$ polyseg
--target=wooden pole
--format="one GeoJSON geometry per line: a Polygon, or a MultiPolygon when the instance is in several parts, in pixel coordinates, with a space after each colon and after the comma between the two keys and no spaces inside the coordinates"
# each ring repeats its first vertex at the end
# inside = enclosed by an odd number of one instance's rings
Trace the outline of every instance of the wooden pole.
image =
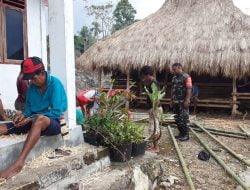
{"type": "Polygon", "coordinates": [[[141,95],[143,91],[143,85],[141,80],[140,71],[141,70],[138,70],[138,74],[139,80],[138,81],[139,91],[138,96],[142,96],[141,95]]]}
{"type": "Polygon", "coordinates": [[[100,69],[98,73],[98,80],[99,88],[102,88],[102,70],[100,69]]]}
{"type": "MultiPolygon", "coordinates": [[[[127,78],[126,85],[126,89],[129,90],[130,86],[130,69],[128,69],[127,72],[127,78]]],[[[128,112],[129,108],[129,99],[127,99],[126,102],[126,106],[125,107],[128,112]]]]}
{"type": "Polygon", "coordinates": [[[190,129],[191,131],[198,140],[200,143],[211,155],[218,163],[228,174],[229,175],[244,189],[247,190],[249,190],[249,188],[244,181],[231,170],[220,157],[216,155],[216,154],[212,149],[208,147],[207,143],[204,143],[204,140],[203,142],[201,138],[191,127],[190,129]]]}
{"type": "Polygon", "coordinates": [[[171,138],[175,147],[175,149],[179,158],[179,160],[181,164],[183,171],[188,183],[191,190],[195,190],[195,188],[191,177],[187,166],[184,159],[180,149],[176,140],[174,136],[170,126],[168,125],[167,127],[171,138]]]}
{"type": "Polygon", "coordinates": [[[240,156],[229,147],[227,146],[214,136],[207,130],[205,128],[198,124],[195,125],[197,126],[202,130],[209,136],[219,144],[225,149],[232,155],[237,159],[242,162],[248,166],[250,166],[250,161],[245,158],[244,158],[240,156]]]}
{"type": "Polygon", "coordinates": [[[233,99],[232,114],[233,117],[236,116],[237,108],[237,102],[236,104],[237,100],[237,95],[236,94],[237,92],[236,79],[234,76],[233,81],[233,94],[232,92],[233,99]]]}

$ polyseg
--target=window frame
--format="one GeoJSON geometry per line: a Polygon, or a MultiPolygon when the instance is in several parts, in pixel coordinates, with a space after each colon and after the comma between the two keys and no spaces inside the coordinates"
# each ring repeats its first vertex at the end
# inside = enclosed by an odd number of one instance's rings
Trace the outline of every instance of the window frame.
{"type": "Polygon", "coordinates": [[[24,1],[25,5],[25,8],[20,8],[10,5],[4,3],[2,2],[4,1],[0,0],[0,24],[1,22],[0,36],[3,40],[1,44],[0,45],[1,50],[3,50],[0,53],[0,64],[10,64],[19,65],[21,64],[23,60],[19,60],[9,59],[7,57],[7,48],[6,29],[6,23],[5,10],[7,9],[11,9],[16,10],[22,13],[23,19],[23,40],[24,56],[24,60],[28,55],[28,49],[27,30],[27,17],[26,4],[26,0],[24,1]]]}

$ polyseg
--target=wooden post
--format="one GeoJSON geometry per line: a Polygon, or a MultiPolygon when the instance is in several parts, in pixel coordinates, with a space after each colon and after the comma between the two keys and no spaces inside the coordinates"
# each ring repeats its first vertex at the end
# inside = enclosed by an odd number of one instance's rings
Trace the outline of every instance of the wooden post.
{"type": "Polygon", "coordinates": [[[101,68],[98,72],[98,83],[100,90],[102,87],[102,70],[101,68]]]}
{"type": "Polygon", "coordinates": [[[234,76],[233,81],[233,91],[232,95],[233,99],[232,114],[233,117],[236,116],[237,108],[237,102],[236,104],[237,100],[237,95],[236,94],[237,92],[236,79],[234,76]]]}
{"type": "Polygon", "coordinates": [[[138,84],[139,90],[137,96],[140,96],[142,94],[143,90],[143,85],[141,80],[140,71],[139,69],[138,72],[138,78],[139,76],[138,84]]]}
{"type": "Polygon", "coordinates": [[[156,67],[153,67],[154,71],[153,75],[156,80],[157,75],[157,71],[156,67]]]}
{"type": "MultiPolygon", "coordinates": [[[[130,70],[128,67],[127,74],[127,78],[126,85],[126,89],[129,90],[130,86],[130,70]]],[[[127,98],[126,103],[125,109],[128,111],[129,109],[129,98],[128,100],[127,98]]]]}

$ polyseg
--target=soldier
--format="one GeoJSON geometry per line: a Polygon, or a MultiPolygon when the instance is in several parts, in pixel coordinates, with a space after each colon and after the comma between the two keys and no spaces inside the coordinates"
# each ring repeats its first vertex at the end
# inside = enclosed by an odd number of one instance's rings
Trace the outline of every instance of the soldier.
{"type": "Polygon", "coordinates": [[[175,121],[177,125],[179,131],[179,135],[175,137],[181,141],[185,141],[189,140],[189,131],[188,127],[189,117],[189,108],[190,100],[192,92],[192,82],[191,78],[187,73],[183,72],[182,64],[178,63],[174,63],[172,66],[172,71],[174,75],[173,79],[172,79],[171,104],[173,106],[175,121]]]}

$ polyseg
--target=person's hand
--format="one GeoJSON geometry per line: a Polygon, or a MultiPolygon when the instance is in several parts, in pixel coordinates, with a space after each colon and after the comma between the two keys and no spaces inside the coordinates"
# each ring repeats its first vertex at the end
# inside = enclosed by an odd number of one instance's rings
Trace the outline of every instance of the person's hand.
{"type": "Polygon", "coordinates": [[[184,103],[184,107],[187,109],[189,107],[190,101],[191,100],[185,100],[184,103]]]}
{"type": "Polygon", "coordinates": [[[93,98],[89,98],[88,101],[91,102],[91,103],[95,101],[95,100],[94,96],[93,98]]]}
{"type": "Polygon", "coordinates": [[[27,124],[32,121],[32,118],[27,117],[29,118],[24,118],[22,121],[15,124],[15,127],[18,127],[23,126],[27,124]]]}
{"type": "Polygon", "coordinates": [[[19,113],[15,115],[13,120],[14,124],[16,124],[20,122],[25,119],[25,116],[23,114],[19,113]]]}

